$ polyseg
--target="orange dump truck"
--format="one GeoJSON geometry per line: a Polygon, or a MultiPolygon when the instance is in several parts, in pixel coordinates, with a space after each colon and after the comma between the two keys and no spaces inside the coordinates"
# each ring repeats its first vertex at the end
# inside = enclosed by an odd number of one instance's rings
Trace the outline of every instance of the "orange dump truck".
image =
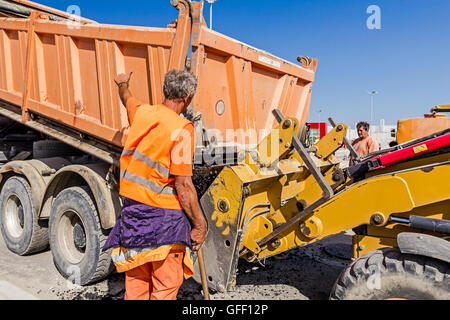
{"type": "MultiPolygon", "coordinates": [[[[41,251],[50,245],[56,267],[63,276],[83,285],[104,278],[111,270],[110,254],[102,252],[101,248],[120,211],[121,202],[118,193],[119,158],[129,129],[128,119],[113,80],[117,74],[132,71],[131,89],[136,97],[151,104],[162,103],[162,86],[165,73],[171,69],[188,69],[198,77],[198,92],[186,116],[194,121],[196,129],[195,178],[205,184],[221,167],[217,162],[233,163],[240,148],[258,144],[277,123],[271,111],[278,108],[285,115],[299,119],[302,125],[307,119],[317,60],[305,57],[299,58],[300,65],[291,63],[207,28],[202,15],[203,2],[173,0],[172,4],[180,12],[177,21],[166,28],[137,27],[99,24],[84,18],[75,19],[66,13],[28,1],[0,1],[0,132],[2,151],[0,178],[1,231],[9,249],[20,255],[41,251]]],[[[200,193],[209,186],[199,183],[200,193]]]]}

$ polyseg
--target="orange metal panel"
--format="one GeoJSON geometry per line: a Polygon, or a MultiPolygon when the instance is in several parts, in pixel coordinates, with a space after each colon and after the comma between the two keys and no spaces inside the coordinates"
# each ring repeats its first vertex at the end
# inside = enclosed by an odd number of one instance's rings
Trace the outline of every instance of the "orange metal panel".
{"type": "Polygon", "coordinates": [[[3,72],[0,72],[0,89],[5,90],[11,90],[10,77],[11,73],[10,54],[9,42],[7,38],[6,32],[4,30],[0,30],[0,70],[3,70],[3,72]]]}
{"type": "Polygon", "coordinates": [[[416,139],[418,139],[432,134],[450,128],[450,118],[446,118],[444,114],[443,117],[430,117],[398,120],[397,142],[400,144],[416,139]]]}
{"type": "Polygon", "coordinates": [[[94,24],[83,25],[78,28],[74,28],[67,24],[62,22],[46,21],[44,22],[36,22],[36,33],[43,33],[56,34],[80,38],[93,39],[98,39],[145,45],[149,44],[161,46],[172,46],[173,41],[175,34],[175,29],[169,28],[130,27],[128,26],[110,25],[94,24]]]}
{"type": "Polygon", "coordinates": [[[28,22],[27,40],[27,44],[25,48],[26,54],[25,71],[24,78],[25,82],[23,88],[22,117],[22,121],[24,122],[28,120],[28,104],[30,96],[30,91],[32,91],[32,85],[33,87],[32,78],[32,71],[34,67],[33,63],[35,62],[35,39],[36,35],[34,31],[35,21],[38,16],[38,12],[33,12],[30,17],[30,19],[28,22]]]}
{"type": "Polygon", "coordinates": [[[7,30],[26,31],[27,31],[28,27],[28,19],[5,18],[0,18],[1,29],[7,30]]]}
{"type": "Polygon", "coordinates": [[[43,104],[33,100],[29,100],[29,110],[46,115],[51,115],[51,119],[76,128],[82,132],[89,133],[106,141],[120,146],[125,143],[125,137],[123,133],[119,132],[115,129],[101,124],[97,119],[84,115],[76,115],[63,111],[57,106],[50,104],[43,104]],[[99,134],[94,134],[96,132],[99,134]]]}
{"type": "Polygon", "coordinates": [[[169,64],[168,69],[175,69],[182,70],[185,68],[186,54],[188,50],[190,39],[191,31],[191,27],[190,6],[187,2],[181,1],[177,3],[178,10],[181,12],[177,21],[177,32],[173,41],[172,45],[173,47],[170,54],[169,64]]]}
{"type": "Polygon", "coordinates": [[[168,64],[170,52],[169,48],[154,46],[148,46],[147,50],[148,52],[148,60],[149,62],[148,75],[150,83],[151,98],[152,104],[158,104],[163,102],[163,86],[165,74],[168,70],[168,64]]]}
{"type": "Polygon", "coordinates": [[[17,105],[21,105],[22,101],[22,94],[11,90],[10,91],[0,90],[0,99],[10,102],[12,104],[17,105]]]}

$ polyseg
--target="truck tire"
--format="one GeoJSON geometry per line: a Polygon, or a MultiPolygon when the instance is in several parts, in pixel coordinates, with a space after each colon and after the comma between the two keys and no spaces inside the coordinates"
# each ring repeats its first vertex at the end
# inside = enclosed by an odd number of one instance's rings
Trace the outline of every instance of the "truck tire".
{"type": "Polygon", "coordinates": [[[102,251],[108,236],[101,227],[96,207],[88,187],[73,187],[64,190],[57,196],[52,206],[49,223],[50,245],[54,263],[61,275],[76,285],[86,285],[95,282],[104,278],[113,270],[113,265],[110,254],[110,250],[106,251],[102,251]]]}
{"type": "Polygon", "coordinates": [[[38,159],[69,156],[79,155],[83,154],[80,151],[60,141],[56,140],[42,140],[40,141],[34,142],[33,147],[33,158],[38,159]]]}
{"type": "Polygon", "coordinates": [[[376,300],[399,299],[426,300],[446,300],[450,299],[450,266],[448,263],[431,258],[422,256],[407,254],[402,254],[398,248],[384,248],[366,254],[354,261],[348,268],[344,270],[335,284],[330,297],[333,300],[376,300]]]}
{"type": "Polygon", "coordinates": [[[31,188],[27,180],[19,176],[13,176],[8,179],[3,186],[0,196],[0,219],[1,231],[5,242],[9,250],[21,256],[41,251],[47,248],[49,244],[47,222],[38,220],[31,197],[31,188]]]}

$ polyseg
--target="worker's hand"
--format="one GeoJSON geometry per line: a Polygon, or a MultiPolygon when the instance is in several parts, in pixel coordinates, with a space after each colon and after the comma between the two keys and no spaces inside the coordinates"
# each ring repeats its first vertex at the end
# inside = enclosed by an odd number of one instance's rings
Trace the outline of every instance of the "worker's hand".
{"type": "Polygon", "coordinates": [[[116,76],[114,80],[117,85],[119,86],[124,83],[126,83],[128,88],[130,78],[131,80],[131,76],[133,72],[134,71],[132,71],[127,74],[120,74],[116,76]]]}
{"type": "Polygon", "coordinates": [[[207,231],[206,225],[206,221],[205,223],[198,227],[194,226],[191,231],[191,241],[193,248],[194,251],[199,251],[206,238],[206,229],[207,231]]]}

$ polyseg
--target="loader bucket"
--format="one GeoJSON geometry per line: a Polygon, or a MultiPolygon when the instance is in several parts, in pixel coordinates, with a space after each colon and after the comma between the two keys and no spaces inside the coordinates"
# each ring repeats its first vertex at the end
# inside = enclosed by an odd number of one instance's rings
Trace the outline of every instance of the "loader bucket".
{"type": "MultiPolygon", "coordinates": [[[[313,225],[299,227],[299,220],[313,213],[316,208],[327,201],[334,194],[330,187],[334,170],[339,162],[331,154],[342,145],[347,129],[345,125],[340,124],[324,138],[325,144],[316,144],[317,152],[325,161],[313,160],[298,139],[300,121],[295,118],[284,118],[279,111],[275,109],[274,114],[280,124],[270,132],[255,149],[241,151],[238,155],[238,164],[224,167],[201,196],[200,204],[208,224],[208,231],[203,247],[208,286],[216,291],[225,292],[235,285],[237,265],[240,256],[250,262],[277,255],[299,245],[313,240],[321,231],[313,225]],[[330,147],[329,140],[335,141],[335,145],[330,147]]],[[[200,283],[200,272],[196,272],[193,279],[200,283]]]]}
{"type": "MultiPolygon", "coordinates": [[[[239,246],[241,239],[242,232],[239,228],[239,224],[241,216],[241,211],[244,199],[245,190],[245,186],[238,178],[230,167],[226,167],[222,171],[219,178],[215,180],[211,186],[201,199],[200,203],[208,224],[208,233],[203,247],[206,271],[208,278],[208,286],[213,289],[219,292],[226,292],[232,284],[235,279],[235,271],[239,257],[239,246]],[[220,196],[214,194],[217,189],[224,191],[220,196]],[[223,177],[229,177],[225,180],[223,177]]],[[[195,264],[195,272],[194,279],[200,283],[200,273],[198,269],[198,264],[195,264]]]]}

